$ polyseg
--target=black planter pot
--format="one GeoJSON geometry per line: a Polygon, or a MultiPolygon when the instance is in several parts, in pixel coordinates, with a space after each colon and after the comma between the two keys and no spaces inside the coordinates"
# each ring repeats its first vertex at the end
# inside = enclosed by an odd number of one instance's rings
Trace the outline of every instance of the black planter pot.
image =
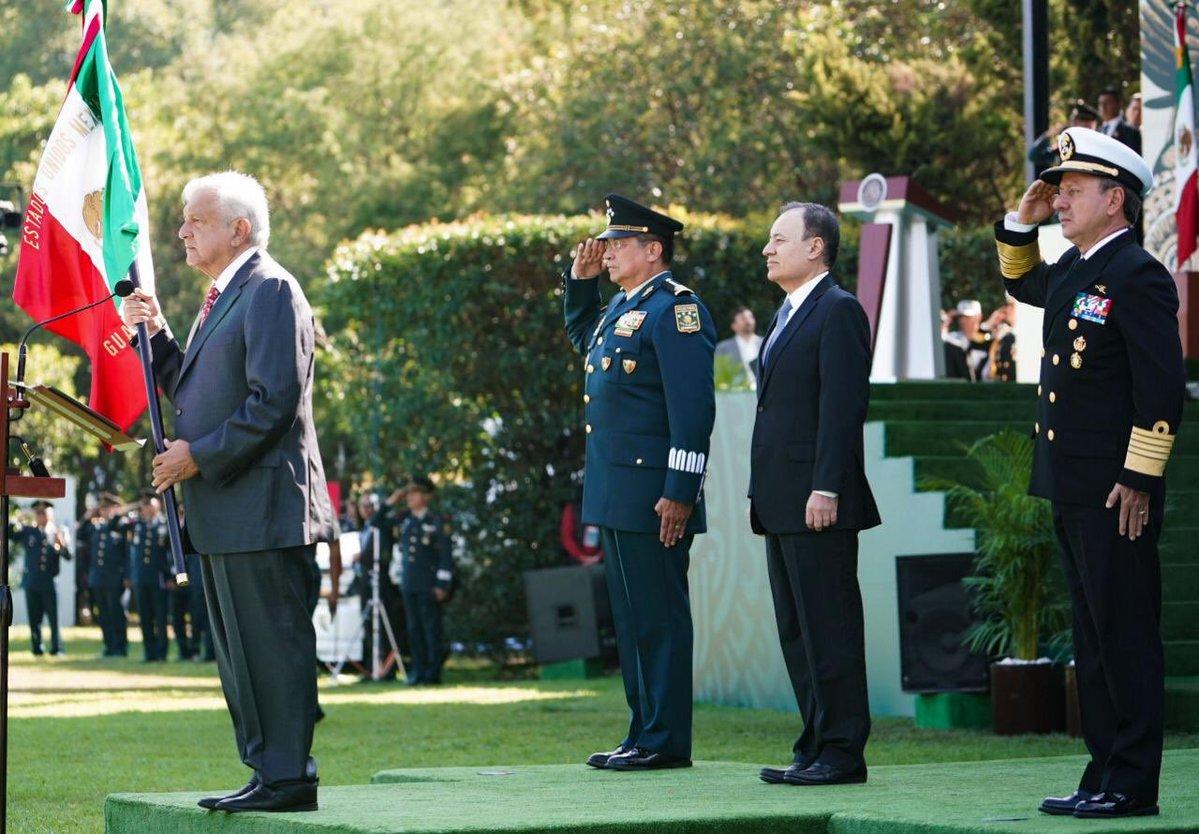
{"type": "Polygon", "coordinates": [[[1064,731],[1065,727],[1065,694],[1062,668],[1050,662],[1013,664],[993,663],[990,668],[991,690],[994,732],[1001,735],[1042,734],[1064,731]]]}

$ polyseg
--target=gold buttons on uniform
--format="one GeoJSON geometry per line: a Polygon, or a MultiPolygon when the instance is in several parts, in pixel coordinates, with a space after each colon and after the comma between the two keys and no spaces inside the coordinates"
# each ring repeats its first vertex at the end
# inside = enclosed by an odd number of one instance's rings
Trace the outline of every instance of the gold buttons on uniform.
{"type": "Polygon", "coordinates": [[[1039,433],[1039,422],[1035,422],[1034,425],[1034,433],[1039,433]]]}
{"type": "Polygon", "coordinates": [[[1046,354],[1046,351],[1044,347],[1041,350],[1041,357],[1044,358],[1046,354]]]}
{"type": "Polygon", "coordinates": [[[1082,356],[1078,352],[1071,354],[1070,360],[1071,367],[1077,370],[1081,368],[1082,364],[1082,356]]]}
{"type": "Polygon", "coordinates": [[[593,373],[594,369],[594,367],[591,363],[586,366],[586,372],[589,374],[593,373]]]}
{"type": "Polygon", "coordinates": [[[584,393],[583,398],[584,403],[589,403],[590,399],[589,394],[585,394],[584,393]]]}
{"type": "Polygon", "coordinates": [[[1056,393],[1054,392],[1050,392],[1049,395],[1049,399],[1050,403],[1052,403],[1056,402],[1056,393]]]}
{"type": "Polygon", "coordinates": [[[1052,358],[1052,364],[1056,366],[1060,363],[1060,357],[1058,354],[1054,354],[1052,358]]]}
{"type": "Polygon", "coordinates": [[[1042,391],[1042,386],[1038,384],[1037,391],[1037,395],[1041,397],[1042,391]]]}
{"type": "Polygon", "coordinates": [[[1049,441],[1053,441],[1055,436],[1053,429],[1049,429],[1046,436],[1049,441]]]}
{"type": "Polygon", "coordinates": [[[590,434],[592,432],[592,428],[590,424],[586,424],[585,429],[586,433],[590,434]]]}
{"type": "Polygon", "coordinates": [[[1068,323],[1068,329],[1075,330],[1079,326],[1077,318],[1071,318],[1068,323]]]}

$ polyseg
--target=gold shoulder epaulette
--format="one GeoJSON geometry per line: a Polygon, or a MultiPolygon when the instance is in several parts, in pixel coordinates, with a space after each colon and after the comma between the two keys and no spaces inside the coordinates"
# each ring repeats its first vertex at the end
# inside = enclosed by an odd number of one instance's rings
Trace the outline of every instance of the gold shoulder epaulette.
{"type": "Polygon", "coordinates": [[[690,294],[694,295],[694,292],[689,288],[671,279],[667,279],[663,282],[669,286],[675,296],[690,294]]]}
{"type": "Polygon", "coordinates": [[[1171,433],[1169,423],[1163,420],[1155,422],[1151,431],[1134,426],[1132,430],[1124,467],[1134,472],[1155,477],[1162,477],[1177,435],[1171,433]]]}
{"type": "Polygon", "coordinates": [[[1013,245],[996,240],[1001,273],[1005,279],[1014,280],[1022,277],[1038,265],[1042,260],[1039,249],[1039,245],[1036,241],[1023,245],[1013,245]]]}

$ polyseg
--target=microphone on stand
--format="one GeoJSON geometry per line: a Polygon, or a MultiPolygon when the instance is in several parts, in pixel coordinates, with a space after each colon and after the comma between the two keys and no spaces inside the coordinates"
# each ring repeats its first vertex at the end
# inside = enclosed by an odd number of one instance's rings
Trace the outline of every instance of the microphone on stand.
{"type": "Polygon", "coordinates": [[[115,297],[125,298],[132,294],[135,287],[134,283],[127,279],[122,279],[116,283],[112,293],[96,301],[36,323],[29,327],[22,337],[19,344],[17,370],[15,383],[19,384],[24,381],[27,352],[27,340],[35,331],[49,324],[87,310],[109,301],[115,297]]]}

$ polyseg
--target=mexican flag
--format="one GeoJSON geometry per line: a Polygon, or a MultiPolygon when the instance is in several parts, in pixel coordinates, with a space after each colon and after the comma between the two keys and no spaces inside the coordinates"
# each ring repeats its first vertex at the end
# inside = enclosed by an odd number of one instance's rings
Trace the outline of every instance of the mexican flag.
{"type": "Polygon", "coordinates": [[[1191,67],[1186,42],[1186,5],[1180,2],[1176,8],[1174,39],[1176,61],[1176,109],[1173,136],[1175,143],[1175,210],[1177,230],[1177,261],[1179,270],[1183,269],[1186,262],[1196,250],[1196,239],[1199,234],[1199,188],[1196,177],[1199,166],[1199,151],[1196,147],[1195,137],[1194,98],[1191,67]]]}
{"type": "MultiPolygon", "coordinates": [[[[141,286],[153,293],[153,273],[148,236],[147,204],[120,89],[109,62],[104,34],[105,0],[71,0],[66,9],[83,17],[83,37],[69,82],[66,98],[43,152],[22,227],[20,252],[13,295],[15,302],[35,320],[42,320],[104,298],[137,262],[141,286]]],[[[91,360],[92,379],[89,405],[126,430],[148,405],[139,357],[129,343],[132,332],[122,323],[115,300],[49,325],[48,329],[80,345],[91,360]]]]}

